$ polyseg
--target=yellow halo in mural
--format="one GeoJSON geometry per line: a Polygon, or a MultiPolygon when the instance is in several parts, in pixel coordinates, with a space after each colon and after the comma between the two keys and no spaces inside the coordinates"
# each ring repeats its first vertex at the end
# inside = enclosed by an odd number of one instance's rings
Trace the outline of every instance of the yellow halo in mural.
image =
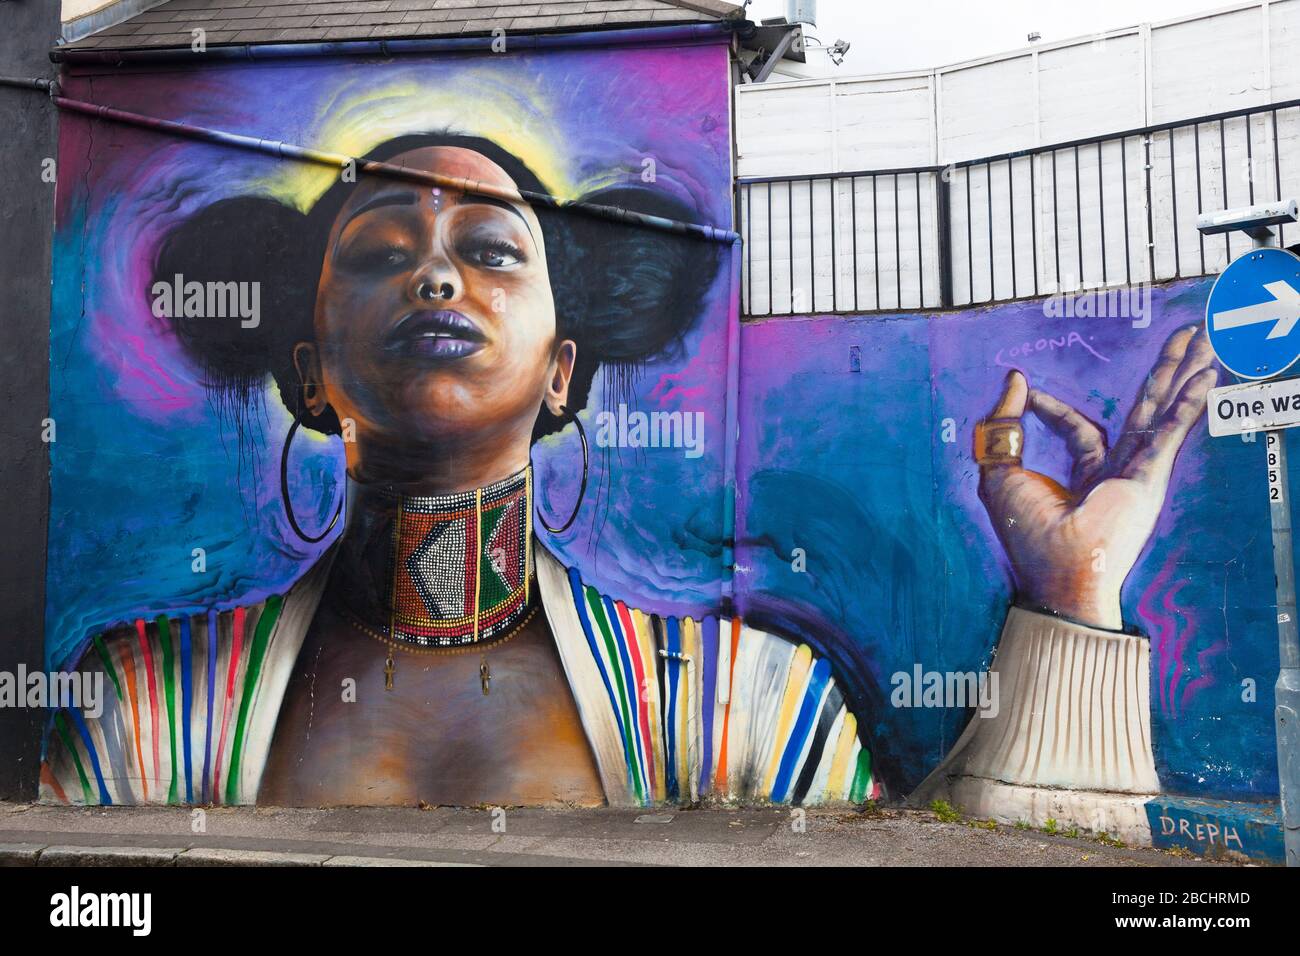
{"type": "MultiPolygon", "coordinates": [[[[518,157],[534,171],[551,193],[565,200],[581,194],[557,148],[555,126],[548,116],[548,105],[538,89],[525,89],[526,81],[517,70],[508,72],[489,64],[473,66],[458,62],[454,82],[450,82],[443,66],[412,67],[403,78],[371,86],[366,79],[345,82],[324,107],[323,116],[310,145],[318,149],[360,157],[384,141],[409,133],[447,131],[488,138],[518,157]]],[[[304,164],[284,164],[254,185],[306,212],[340,175],[329,167],[304,164]]]]}
{"type": "MultiPolygon", "coordinates": [[[[302,145],[358,158],[389,139],[412,133],[447,131],[489,138],[527,164],[552,194],[566,200],[582,194],[558,148],[557,133],[545,98],[537,88],[527,90],[520,74],[492,65],[469,65],[459,61],[454,82],[449,82],[443,71],[432,66],[413,67],[403,76],[372,85],[365,78],[343,82],[325,104],[314,135],[303,135],[302,145]]],[[[278,163],[266,177],[252,181],[250,185],[306,212],[339,177],[337,169],[311,163],[278,163]]],[[[303,441],[321,446],[330,440],[326,435],[304,431],[303,441]]],[[[282,410],[280,425],[286,429],[293,416],[276,401],[268,406],[282,410]]],[[[269,394],[277,387],[268,376],[266,387],[269,394]]]]}

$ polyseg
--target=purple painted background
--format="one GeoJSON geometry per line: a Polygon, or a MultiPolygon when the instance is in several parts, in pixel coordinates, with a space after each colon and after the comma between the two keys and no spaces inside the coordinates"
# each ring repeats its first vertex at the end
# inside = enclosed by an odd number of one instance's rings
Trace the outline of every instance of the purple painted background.
{"type": "MultiPolygon", "coordinates": [[[[1203,322],[1208,279],[1156,288],[1147,328],[1128,318],[1051,318],[1037,300],[950,314],[770,320],[743,329],[738,553],[743,611],[803,622],[829,643],[846,645],[860,685],[889,693],[889,675],[920,663],[925,670],[962,671],[987,668],[1011,597],[1009,566],[977,494],[978,471],[971,454],[972,426],[992,410],[1010,367],[1105,426],[1113,442],[1167,335],[1183,325],[1203,322]],[[794,548],[806,551],[806,573],[791,567],[794,548]],[[861,371],[851,370],[855,348],[861,371]]],[[[1153,538],[1124,585],[1124,620],[1151,638],[1153,730],[1161,784],[1173,793],[1265,798],[1277,792],[1271,692],[1278,665],[1263,444],[1214,438],[1199,424],[1182,449],[1153,538]],[[1255,701],[1243,700],[1246,680],[1254,681],[1255,701]]],[[[932,768],[957,738],[967,713],[952,709],[896,709],[877,703],[867,708],[868,731],[887,763],[909,787],[932,768]]],[[[1064,480],[1068,458],[1061,442],[1031,416],[1025,419],[1025,466],[1064,480]]]]}
{"type": "MultiPolygon", "coordinates": [[[[216,199],[255,193],[309,204],[302,165],[65,113],[61,131],[51,351],[51,402],[59,438],[53,447],[46,655],[52,666],[75,654],[93,630],[141,615],[228,607],[286,589],[325,548],[302,545],[288,528],[279,498],[278,462],[290,419],[270,385],[253,417],[251,454],[218,411],[169,329],[151,315],[146,286],[158,241],[177,221],[216,199]],[[209,570],[194,574],[191,554],[201,546],[209,570]]],[[[650,157],[657,186],[697,205],[697,222],[730,228],[729,75],[725,42],[688,47],[406,58],[385,62],[320,60],[68,77],[65,95],[157,117],[357,155],[399,133],[446,129],[496,139],[528,163],[562,197],[621,182],[641,182],[650,157]]],[[[724,268],[679,359],[645,369],[637,389],[639,408],[704,413],[705,455],[687,460],[680,449],[594,449],[590,488],[577,525],[551,546],[596,586],[652,610],[699,613],[716,606],[721,552],[721,449],[727,299],[724,268]]],[[[342,455],[339,442],[298,438],[294,445],[291,491],[305,525],[323,526],[341,493],[342,455]]],[[[553,516],[566,515],[576,497],[581,457],[573,428],[533,449],[541,507],[553,516]]],[[[596,388],[584,417],[590,433],[603,399],[596,388]]]]}

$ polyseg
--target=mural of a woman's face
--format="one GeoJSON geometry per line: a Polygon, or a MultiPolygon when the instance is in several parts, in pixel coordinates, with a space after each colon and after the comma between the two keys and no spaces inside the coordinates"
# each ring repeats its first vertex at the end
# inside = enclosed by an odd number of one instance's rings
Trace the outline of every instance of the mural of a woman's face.
{"type": "MultiPolygon", "coordinates": [[[[553,413],[565,402],[577,347],[570,341],[557,341],[556,315],[541,227],[531,206],[381,177],[366,177],[351,193],[332,226],[321,269],[314,316],[315,343],[299,343],[294,354],[309,411],[316,415],[330,405],[340,419],[355,422],[355,443],[347,443],[349,472],[358,480],[413,481],[430,468],[443,473],[450,459],[463,463],[452,471],[468,473],[519,468],[525,463],[533,425],[544,401],[553,413]]],[[[458,147],[432,147],[401,153],[390,163],[510,188],[516,185],[498,165],[475,151],[458,147]]]]}

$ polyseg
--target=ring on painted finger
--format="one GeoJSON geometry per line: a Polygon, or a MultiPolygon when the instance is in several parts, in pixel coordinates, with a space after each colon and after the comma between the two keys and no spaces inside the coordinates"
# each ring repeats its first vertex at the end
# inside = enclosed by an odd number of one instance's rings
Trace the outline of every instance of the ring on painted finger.
{"type": "Polygon", "coordinates": [[[1019,419],[990,419],[976,423],[974,435],[974,458],[979,465],[991,465],[1020,464],[1022,455],[1023,443],[1023,429],[1019,419]]]}

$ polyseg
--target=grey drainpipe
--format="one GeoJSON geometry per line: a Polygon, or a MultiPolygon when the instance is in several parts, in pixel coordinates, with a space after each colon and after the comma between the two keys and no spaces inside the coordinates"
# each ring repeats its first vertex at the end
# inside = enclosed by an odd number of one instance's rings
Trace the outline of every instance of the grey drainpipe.
{"type": "Polygon", "coordinates": [[[730,278],[727,317],[727,357],[725,391],[725,413],[723,495],[723,539],[722,558],[721,615],[728,617],[735,617],[734,598],[735,552],[738,503],[737,460],[740,437],[739,406],[739,384],[741,364],[740,295],[743,242],[737,233],[731,246],[730,278]]]}
{"type": "Polygon", "coordinates": [[[29,78],[9,76],[0,76],[0,86],[39,90],[53,95],[58,93],[58,85],[56,81],[44,78],[34,77],[29,78]]]}
{"type": "Polygon", "coordinates": [[[618,207],[577,200],[567,201],[548,194],[529,190],[512,189],[387,163],[353,157],[342,153],[313,149],[282,141],[251,136],[140,114],[53,94],[52,100],[60,109],[177,136],[340,169],[351,167],[360,173],[383,176],[498,198],[511,202],[519,202],[581,212],[591,216],[689,236],[709,241],[731,243],[739,240],[739,234],[729,229],[645,214],[618,207]]]}

